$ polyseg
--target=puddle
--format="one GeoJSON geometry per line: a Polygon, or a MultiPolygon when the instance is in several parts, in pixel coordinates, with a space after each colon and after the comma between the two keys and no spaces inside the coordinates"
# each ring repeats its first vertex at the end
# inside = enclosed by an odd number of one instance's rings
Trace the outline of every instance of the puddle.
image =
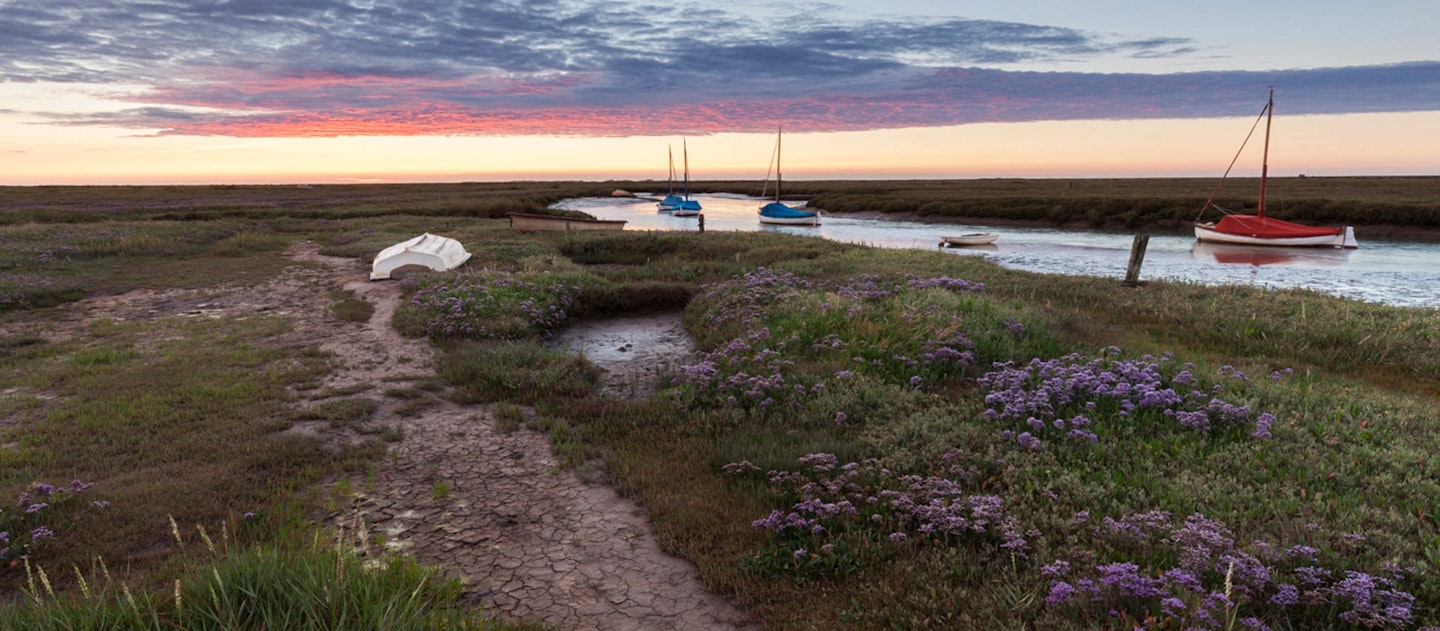
{"type": "Polygon", "coordinates": [[[693,341],[683,327],[680,312],[578,322],[560,331],[547,343],[548,347],[581,355],[605,371],[602,378],[601,393],[620,398],[643,398],[653,392],[656,381],[679,365],[694,362],[696,350],[693,341]]]}

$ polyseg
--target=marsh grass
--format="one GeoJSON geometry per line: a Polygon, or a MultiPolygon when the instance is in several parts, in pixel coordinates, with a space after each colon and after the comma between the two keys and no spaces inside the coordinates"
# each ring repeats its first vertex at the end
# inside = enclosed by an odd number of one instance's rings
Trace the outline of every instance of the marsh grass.
{"type": "Polygon", "coordinates": [[[353,397],[324,401],[298,413],[297,418],[304,420],[317,420],[328,421],[332,427],[343,427],[356,425],[369,420],[379,408],[380,404],[376,400],[364,397],[353,397]]]}
{"type": "Polygon", "coordinates": [[[395,413],[403,418],[413,418],[420,417],[428,411],[436,408],[443,404],[441,401],[431,396],[420,398],[410,399],[403,402],[395,408],[395,413]]]}
{"type": "Polygon", "coordinates": [[[369,321],[373,315],[375,310],[374,305],[363,299],[355,297],[354,292],[348,291],[336,291],[331,293],[330,298],[336,302],[331,303],[330,310],[335,316],[348,322],[365,323],[369,321]]]}
{"type": "MultiPolygon", "coordinates": [[[[121,631],[158,631],[162,629],[438,629],[510,631],[541,627],[491,621],[461,601],[463,587],[458,580],[443,577],[438,568],[423,566],[406,557],[384,555],[365,545],[339,545],[315,540],[304,544],[218,545],[216,556],[197,555],[184,575],[174,581],[171,589],[151,591],[127,583],[98,561],[81,571],[53,573],[26,589],[26,599],[0,611],[0,629],[101,629],[121,631]],[[78,594],[55,594],[49,582],[63,580],[85,586],[78,594]]],[[[30,576],[44,575],[45,567],[32,566],[30,576]]]]}
{"type": "Polygon", "coordinates": [[[202,223],[105,221],[90,223],[51,225],[29,224],[0,225],[0,282],[0,311],[44,308],[80,299],[96,291],[118,293],[137,288],[206,286],[219,282],[244,282],[276,274],[284,262],[270,255],[288,246],[288,239],[272,233],[267,226],[242,222],[220,221],[202,223]]]}
{"type": "Polygon", "coordinates": [[[529,403],[550,399],[580,398],[590,395],[598,385],[598,369],[583,359],[547,349],[535,342],[513,341],[469,341],[456,344],[444,350],[437,361],[437,372],[454,386],[453,399],[466,404],[505,401],[529,403]]]}
{"type": "Polygon", "coordinates": [[[497,403],[491,408],[498,430],[502,433],[511,433],[517,430],[525,418],[525,413],[524,409],[516,405],[505,403],[497,403]]]}
{"type": "MultiPolygon", "coordinates": [[[[1384,307],[1310,293],[1156,282],[1125,290],[1110,280],[1016,272],[970,257],[871,248],[769,234],[641,235],[519,235],[485,213],[572,190],[452,186],[445,195],[492,191],[504,202],[420,208],[436,199],[402,187],[370,189],[377,199],[319,203],[295,191],[217,190],[168,210],[144,201],[103,212],[56,199],[24,212],[76,221],[63,227],[84,236],[126,216],[194,215],[209,240],[182,252],[156,252],[156,240],[133,238],[121,249],[62,260],[55,277],[82,288],[119,278],[116,288],[225,282],[280,265],[262,252],[213,264],[223,222],[264,219],[276,234],[303,235],[363,261],[380,248],[435,226],[463,239],[482,278],[518,277],[533,284],[491,315],[514,335],[447,336],[432,394],[452,388],[462,404],[503,401],[496,421],[520,425],[529,405],[563,461],[611,484],[646,507],[663,549],[693,561],[706,585],[755,611],[774,628],[1147,628],[1196,626],[1203,593],[1184,593],[1185,614],[1118,592],[1096,593],[1100,604],[1049,602],[1058,579],[1045,569],[1071,562],[1069,580],[1098,576],[1101,564],[1133,563],[1143,579],[1173,568],[1185,555],[1163,543],[1116,539],[1105,525],[1162,510],[1168,531],[1194,514],[1222,524],[1238,552],[1315,548],[1304,561],[1333,574],[1388,580],[1387,563],[1415,569],[1392,580],[1416,601],[1404,628],[1440,625],[1440,486],[1436,317],[1433,311],[1384,307]],[[1188,431],[1159,414],[1122,415],[1118,400],[1097,400],[1094,441],[1046,439],[1036,448],[1015,440],[1024,420],[990,419],[984,377],[997,361],[1103,356],[1114,345],[1128,359],[1169,354],[1227,402],[1275,417],[1262,439],[1249,424],[1188,431]],[[557,319],[513,315],[551,285],[575,286],[565,319],[687,302],[686,328],[712,354],[739,339],[752,348],[728,368],[781,377],[771,405],[735,405],[677,370],[668,387],[645,401],[615,401],[596,396],[594,367],[544,349],[537,341],[557,319]],[[793,508],[803,490],[771,482],[765,471],[800,473],[804,456],[818,452],[833,454],[837,465],[871,459],[897,474],[947,480],[963,499],[993,497],[1024,531],[1024,555],[1000,546],[1002,533],[931,537],[890,504],[880,512],[885,527],[827,521],[837,534],[780,535],[751,523],[793,508]],[[928,341],[961,343],[974,360],[942,368],[922,364],[928,341]],[[764,266],[806,281],[778,291],[735,284],[764,266]],[[982,292],[900,284],[940,276],[984,284],[982,292]],[[146,277],[116,275],[96,261],[139,263],[146,277]],[[728,476],[725,466],[743,460],[760,471],[728,476]]],[[[7,423],[0,458],[0,494],[40,478],[84,477],[113,502],[102,523],[83,520],[59,533],[67,545],[44,550],[46,567],[85,566],[96,552],[163,577],[178,576],[162,516],[172,513],[181,524],[212,523],[239,507],[271,505],[284,526],[267,537],[295,539],[306,501],[280,501],[335,466],[366,467],[378,450],[328,457],[312,443],[269,433],[292,414],[285,392],[309,384],[318,391],[329,361],[321,354],[274,351],[263,343],[285,327],[261,317],[248,321],[100,324],[79,340],[53,341],[21,336],[0,346],[0,378],[17,385],[0,406],[7,423]]],[[[1311,592],[1320,604],[1302,611],[1248,600],[1234,613],[1261,616],[1273,629],[1365,628],[1342,617],[1358,610],[1358,601],[1311,592]]],[[[1129,222],[1166,214],[1174,191],[1119,188],[1116,196],[1136,199],[1096,213],[1095,220],[1129,222]]],[[[996,207],[1019,213],[1075,213],[1037,202],[1024,182],[994,181],[996,207]]],[[[816,183],[794,193],[890,194],[874,183],[816,183]]],[[[1294,580],[1290,560],[1266,557],[1277,580],[1294,580]]],[[[8,223],[4,235],[59,229],[8,223]]],[[[1200,578],[1219,591],[1226,573],[1213,570],[1200,578]]],[[[260,580],[285,584],[283,568],[273,568],[260,580]]],[[[161,602],[167,590],[136,590],[161,602]]]]}
{"type": "MultiPolygon", "coordinates": [[[[84,566],[95,557],[130,560],[125,565],[136,572],[152,569],[169,554],[164,515],[171,515],[182,524],[218,521],[232,511],[280,505],[273,490],[303,485],[339,462],[309,440],[270,433],[290,405],[286,386],[325,368],[266,345],[266,339],[287,329],[285,322],[267,317],[244,320],[165,320],[131,323],[100,323],[75,339],[38,346],[46,352],[12,358],[2,368],[4,381],[31,395],[46,393],[46,404],[4,431],[3,441],[11,444],[0,453],[0,493],[12,498],[34,479],[85,479],[111,504],[103,511],[81,515],[76,522],[55,526],[57,544],[45,548],[31,560],[52,567],[84,566]]],[[[19,579],[13,571],[0,574],[0,585],[13,590],[19,579]]]]}
{"type": "Polygon", "coordinates": [[[565,467],[585,473],[581,470],[587,459],[587,449],[581,436],[566,420],[546,415],[538,415],[525,423],[528,428],[547,435],[553,453],[565,467]]]}

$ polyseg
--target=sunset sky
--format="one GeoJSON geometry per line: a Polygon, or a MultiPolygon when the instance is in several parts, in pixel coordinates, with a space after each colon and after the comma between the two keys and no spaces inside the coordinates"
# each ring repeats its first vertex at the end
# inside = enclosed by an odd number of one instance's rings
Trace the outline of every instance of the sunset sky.
{"type": "MultiPolygon", "coordinates": [[[[666,149],[686,137],[694,179],[759,179],[765,176],[777,126],[784,125],[786,178],[893,178],[1217,176],[1226,168],[1274,86],[1277,110],[1270,157],[1272,173],[1320,175],[1440,174],[1440,0],[1312,0],[1305,2],[1046,0],[1017,3],[943,0],[659,3],[582,0],[0,0],[0,184],[391,182],[535,179],[664,179],[666,149]]],[[[1258,174],[1258,149],[1235,173],[1258,174]]]]}

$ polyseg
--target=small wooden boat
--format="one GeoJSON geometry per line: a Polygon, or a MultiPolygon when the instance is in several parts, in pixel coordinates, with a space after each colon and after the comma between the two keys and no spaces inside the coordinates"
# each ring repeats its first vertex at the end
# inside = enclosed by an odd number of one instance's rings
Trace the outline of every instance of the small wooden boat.
{"type": "Polygon", "coordinates": [[[998,239],[999,234],[992,232],[985,232],[981,233],[971,233],[955,236],[942,236],[942,245],[948,247],[957,247],[983,245],[991,244],[998,239]]]}
{"type": "Polygon", "coordinates": [[[593,230],[623,230],[626,220],[606,220],[579,218],[556,215],[525,213],[506,213],[511,221],[512,228],[523,231],[566,231],[593,230]]]}

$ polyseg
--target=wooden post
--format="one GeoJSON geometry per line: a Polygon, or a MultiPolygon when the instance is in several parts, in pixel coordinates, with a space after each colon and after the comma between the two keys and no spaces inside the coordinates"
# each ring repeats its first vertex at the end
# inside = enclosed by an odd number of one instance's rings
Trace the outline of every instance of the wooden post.
{"type": "Polygon", "coordinates": [[[1141,267],[1148,242],[1149,234],[1137,234],[1134,238],[1130,257],[1125,278],[1122,285],[1132,287],[1140,285],[1139,276],[1141,267]]]}
{"type": "Polygon", "coordinates": [[[705,215],[701,214],[697,216],[698,222],[698,229],[701,234],[705,231],[705,221],[704,216],[705,215]]]}

